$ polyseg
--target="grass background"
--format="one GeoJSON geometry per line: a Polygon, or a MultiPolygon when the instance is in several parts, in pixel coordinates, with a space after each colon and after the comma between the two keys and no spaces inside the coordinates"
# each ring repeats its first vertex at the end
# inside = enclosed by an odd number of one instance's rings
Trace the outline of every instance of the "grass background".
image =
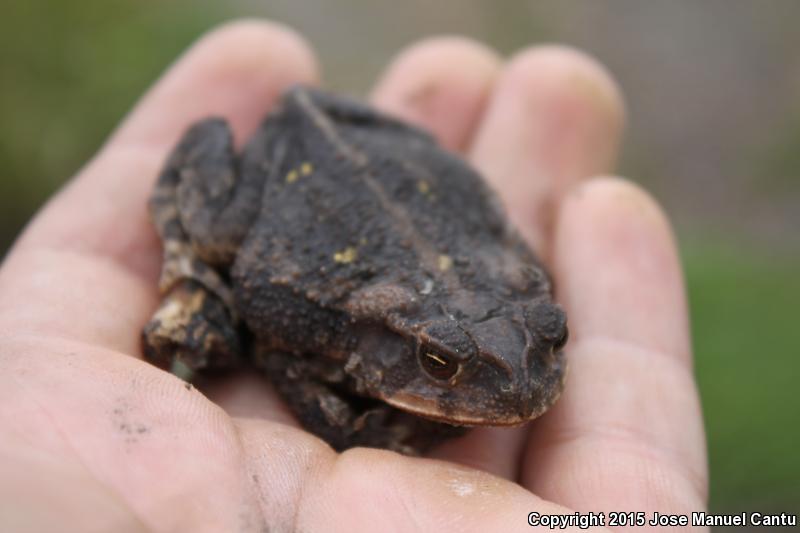
{"type": "Polygon", "coordinates": [[[711,471],[711,503],[714,510],[747,510],[770,509],[778,511],[800,510],[800,456],[797,452],[800,438],[800,412],[797,393],[800,362],[798,347],[798,296],[800,292],[800,261],[794,257],[769,258],[752,252],[757,247],[744,248],[692,241],[682,247],[688,284],[694,341],[696,370],[704,409],[711,471]]]}
{"type": "MultiPolygon", "coordinates": [[[[800,378],[800,256],[794,219],[776,216],[796,191],[800,167],[800,115],[787,106],[785,127],[770,132],[776,149],[752,149],[745,154],[747,169],[761,169],[765,175],[757,190],[768,216],[745,220],[710,201],[703,208],[691,207],[698,188],[659,172],[675,154],[698,165],[684,168],[710,168],[707,185],[732,196],[753,194],[746,182],[727,182],[728,177],[704,163],[721,155],[689,144],[659,156],[659,136],[649,136],[650,122],[633,126],[633,148],[627,150],[622,172],[647,178],[646,182],[676,216],[689,289],[697,368],[708,435],[711,470],[711,507],[715,510],[755,510],[800,511],[800,402],[797,391],[800,378]],[[657,148],[642,148],[642,137],[657,148]]],[[[446,16],[428,12],[421,30],[415,18],[400,19],[398,25],[412,28],[381,40],[368,55],[342,31],[330,31],[330,25],[341,24],[331,6],[341,4],[342,16],[365,24],[364,9],[376,9],[358,1],[303,4],[306,10],[294,11],[287,3],[81,0],[70,2],[48,1],[8,2],[0,24],[0,169],[0,253],[7,248],[33,211],[91,155],[140,94],[184,48],[215,23],[235,15],[256,14],[284,19],[306,32],[322,51],[322,60],[333,86],[353,92],[361,92],[398,44],[426,33],[461,31],[489,41],[503,51],[543,39],[561,40],[564,21],[583,20],[568,9],[555,12],[560,18],[531,17],[529,22],[504,11],[451,26],[446,16]],[[331,51],[327,43],[345,43],[331,51]]],[[[648,117],[649,107],[634,98],[630,115],[648,117]]],[[[486,4],[478,1],[474,10],[462,9],[462,18],[472,13],[486,14],[486,4]]],[[[663,21],[665,15],[647,12],[641,24],[663,21]]],[[[676,33],[686,23],[671,15],[676,33]]],[[[604,2],[609,11],[622,6],[621,2],[604,2]]],[[[658,64],[634,69],[641,75],[658,64]]],[[[700,96],[716,88],[700,86],[700,96]]],[[[614,65],[616,54],[601,58],[614,65]]]]}

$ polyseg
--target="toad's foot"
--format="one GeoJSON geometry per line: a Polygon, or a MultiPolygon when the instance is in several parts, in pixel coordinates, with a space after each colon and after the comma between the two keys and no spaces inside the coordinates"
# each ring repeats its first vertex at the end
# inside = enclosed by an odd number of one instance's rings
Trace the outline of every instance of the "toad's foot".
{"type": "Polygon", "coordinates": [[[152,362],[171,371],[183,379],[190,380],[198,370],[230,367],[239,364],[241,351],[240,340],[232,319],[224,304],[202,285],[192,280],[182,280],[173,286],[164,298],[159,308],[143,330],[142,337],[145,357],[152,362]]]}

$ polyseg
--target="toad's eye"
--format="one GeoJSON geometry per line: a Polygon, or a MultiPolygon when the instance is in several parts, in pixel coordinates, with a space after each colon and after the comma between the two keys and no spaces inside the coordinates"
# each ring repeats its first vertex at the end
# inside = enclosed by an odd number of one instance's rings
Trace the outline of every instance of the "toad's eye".
{"type": "Polygon", "coordinates": [[[438,380],[447,380],[453,377],[458,371],[460,364],[447,356],[435,351],[421,347],[419,354],[420,363],[424,370],[432,377],[438,380]]]}
{"type": "Polygon", "coordinates": [[[569,337],[569,333],[568,328],[564,326],[563,332],[559,338],[555,342],[553,345],[553,352],[557,352],[564,348],[567,342],[569,337]]]}

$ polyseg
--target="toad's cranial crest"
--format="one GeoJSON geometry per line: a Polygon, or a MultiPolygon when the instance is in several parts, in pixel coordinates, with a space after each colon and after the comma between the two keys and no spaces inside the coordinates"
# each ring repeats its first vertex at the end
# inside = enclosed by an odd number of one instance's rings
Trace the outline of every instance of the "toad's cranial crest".
{"type": "Polygon", "coordinates": [[[151,361],[192,374],[247,364],[262,368],[301,423],[338,449],[365,444],[415,454],[470,425],[506,426],[520,424],[538,416],[557,400],[565,380],[566,317],[552,301],[549,278],[537,259],[509,225],[500,205],[481,177],[462,160],[442,149],[428,134],[357,103],[313,89],[298,87],[289,90],[240,153],[235,150],[229,126],[221,119],[210,118],[191,126],[169,157],[150,199],[150,213],[164,245],[161,306],[143,332],[143,351],[151,361]]]}

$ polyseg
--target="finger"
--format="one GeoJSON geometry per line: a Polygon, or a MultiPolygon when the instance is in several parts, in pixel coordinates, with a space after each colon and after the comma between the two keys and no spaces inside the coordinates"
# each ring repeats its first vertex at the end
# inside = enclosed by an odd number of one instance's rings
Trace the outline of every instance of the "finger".
{"type": "Polygon", "coordinates": [[[381,530],[404,531],[525,531],[530,529],[525,520],[529,513],[569,515],[572,511],[538,498],[511,482],[483,472],[433,460],[409,458],[385,451],[357,448],[336,456],[313,456],[306,442],[299,448],[292,442],[294,435],[289,431],[279,434],[270,428],[249,423],[242,426],[244,447],[257,457],[252,469],[258,472],[259,490],[264,514],[274,518],[271,524],[279,530],[347,532],[363,532],[381,530]],[[269,450],[264,452],[264,441],[269,442],[269,450]]]}
{"type": "Polygon", "coordinates": [[[687,513],[704,508],[706,493],[706,461],[700,408],[691,368],[687,314],[681,270],[669,226],[656,204],[635,186],[616,179],[597,179],[579,188],[563,203],[555,240],[555,265],[561,298],[568,312],[572,337],[566,349],[571,371],[561,401],[533,427],[521,481],[541,496],[579,510],[604,509],[687,513]]]}
{"type": "MultiPolygon", "coordinates": [[[[580,53],[560,47],[533,47],[518,54],[510,61],[496,81],[494,90],[470,151],[470,158],[499,192],[509,209],[511,218],[539,252],[547,246],[545,236],[550,232],[548,220],[561,194],[561,189],[613,163],[623,116],[621,99],[615,85],[600,66],[580,53]]],[[[456,441],[444,443],[435,455],[487,470],[512,479],[517,473],[520,455],[527,431],[523,428],[481,428],[456,441]]]]}
{"type": "Polygon", "coordinates": [[[463,151],[471,138],[492,86],[499,67],[499,60],[493,51],[478,43],[464,38],[452,37],[441,37],[426,40],[412,46],[398,55],[377,83],[371,98],[375,105],[392,114],[431,131],[444,146],[457,151],[463,151]]]}
{"type": "Polygon", "coordinates": [[[204,115],[217,114],[229,119],[239,139],[248,133],[287,84],[310,81],[314,76],[313,59],[303,42],[289,30],[273,24],[258,22],[242,22],[227,25],[203,38],[182,57],[146,95],[92,162],[54,199],[35,220],[10,255],[0,272],[0,314],[17,334],[44,332],[100,344],[134,354],[139,354],[139,329],[155,306],[155,280],[160,262],[160,248],[146,214],[146,199],[166,155],[187,125],[204,115]]]}
{"type": "Polygon", "coordinates": [[[198,388],[211,400],[224,409],[226,413],[232,417],[259,419],[297,427],[299,424],[269,381],[262,373],[250,369],[242,371],[235,372],[221,376],[215,376],[205,384],[197,383],[198,388]]]}
{"type": "Polygon", "coordinates": [[[527,428],[523,427],[514,428],[484,427],[470,429],[464,436],[454,439],[445,441],[437,446],[427,455],[432,458],[442,459],[478,469],[511,480],[516,479],[527,433],[527,428]]]}
{"type": "Polygon", "coordinates": [[[497,82],[486,113],[470,151],[471,158],[497,189],[509,210],[509,214],[521,232],[542,256],[548,257],[553,219],[559,200],[572,184],[591,175],[607,172],[614,163],[623,122],[624,111],[621,96],[615,84],[603,67],[582,53],[561,46],[537,46],[519,53],[510,61],[497,82]]]}
{"type": "MultiPolygon", "coordinates": [[[[401,53],[389,67],[373,92],[373,101],[382,109],[431,131],[444,146],[461,152],[466,148],[483,113],[487,99],[499,70],[499,61],[493,53],[480,44],[461,38],[438,38],[421,42],[401,53]]],[[[521,448],[523,432],[516,430],[502,430],[481,428],[469,432],[465,437],[443,443],[431,452],[429,456],[441,458],[482,469],[504,477],[512,477],[521,448]]]]}

